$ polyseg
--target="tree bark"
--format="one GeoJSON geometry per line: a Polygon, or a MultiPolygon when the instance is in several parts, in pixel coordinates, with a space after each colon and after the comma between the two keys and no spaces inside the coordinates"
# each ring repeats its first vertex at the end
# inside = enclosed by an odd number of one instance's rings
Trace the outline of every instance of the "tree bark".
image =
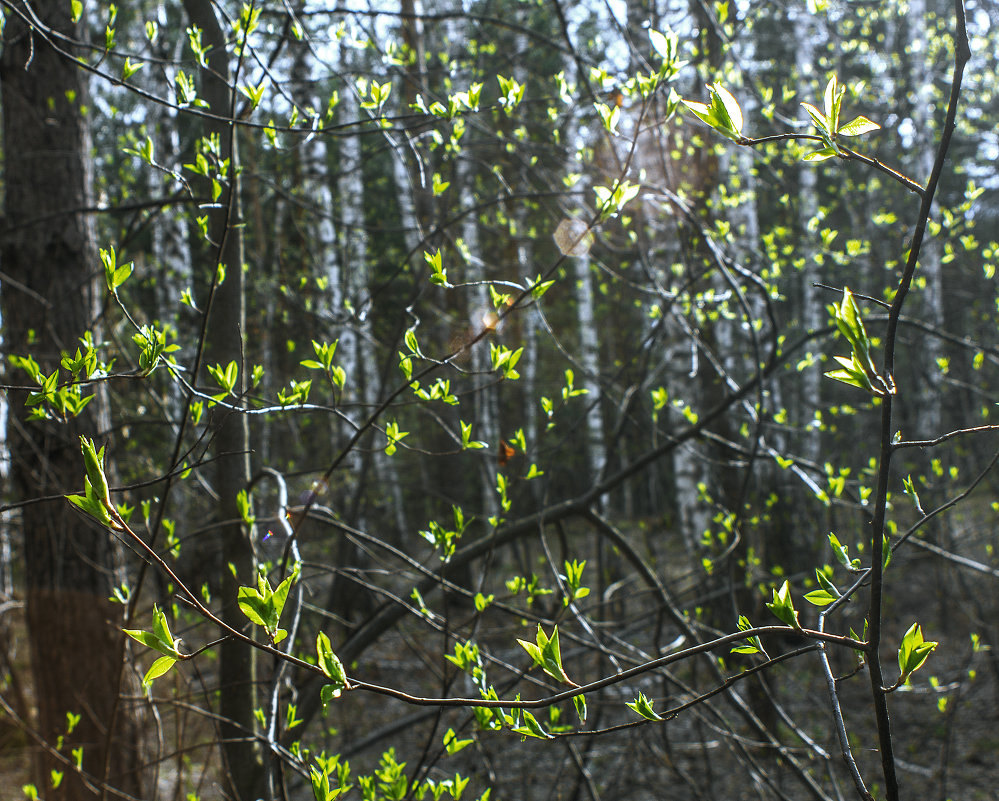
{"type": "MultiPolygon", "coordinates": [[[[122,607],[108,602],[120,550],[111,535],[84,521],[59,495],[82,489],[84,469],[78,442],[82,433],[102,440],[108,434],[107,409],[98,386],[94,402],[74,421],[30,420],[23,398],[12,398],[6,433],[11,455],[10,492],[15,500],[51,499],[22,506],[20,519],[24,542],[27,623],[38,733],[49,746],[38,753],[35,782],[45,799],[94,799],[103,783],[136,797],[143,797],[139,728],[135,709],[119,705],[117,682],[123,656],[122,607]],[[82,749],[82,772],[73,769],[73,749],[82,749]],[[57,789],[51,787],[51,770],[64,773],[57,789]],[[81,716],[69,733],[69,714],[81,716]]],[[[75,350],[87,330],[100,342],[95,323],[102,297],[98,290],[99,261],[92,218],[78,210],[92,205],[90,163],[91,141],[84,109],[88,102],[86,74],[49,46],[37,29],[29,30],[16,12],[7,11],[0,68],[2,82],[5,224],[2,246],[4,347],[9,353],[32,356],[46,375],[58,370],[62,352],[75,350]]],[[[32,3],[32,12],[41,22],[74,40],[86,38],[81,25],[70,24],[68,6],[51,0],[32,3]]]]}
{"type": "MultiPolygon", "coordinates": [[[[225,280],[217,284],[204,312],[209,315],[206,358],[209,364],[237,362],[240,374],[233,394],[240,400],[247,385],[242,336],[245,328],[244,261],[239,186],[237,137],[235,127],[230,65],[225,34],[210,0],[184,0],[184,8],[192,24],[201,28],[208,53],[207,67],[200,70],[200,95],[208,102],[213,118],[206,120],[204,135],[219,137],[220,161],[230,160],[217,203],[209,212],[209,238],[215,259],[209,262],[213,275],[217,264],[225,265],[225,280]]],[[[245,530],[237,503],[237,494],[248,486],[250,474],[248,421],[245,415],[215,407],[216,427],[213,439],[220,542],[222,557],[222,620],[238,629],[248,624],[237,604],[238,587],[255,582],[255,562],[249,533],[245,530]]],[[[252,801],[261,775],[259,753],[255,739],[255,651],[228,637],[220,647],[219,674],[219,711],[221,715],[222,753],[230,791],[238,801],[252,801]]]]}
{"type": "MultiPolygon", "coordinates": [[[[918,414],[914,415],[915,433],[920,437],[931,438],[937,436],[944,430],[944,379],[938,360],[945,355],[941,340],[935,332],[945,330],[943,262],[940,239],[927,236],[920,251],[919,268],[925,281],[922,300],[924,321],[932,326],[935,331],[921,342],[925,381],[918,395],[918,414]]],[[[917,179],[923,183],[929,181],[935,159],[937,130],[932,113],[936,93],[930,68],[931,31],[926,0],[914,0],[909,6],[909,13],[905,16],[911,57],[911,91],[914,99],[912,117],[915,129],[915,144],[918,165],[917,179]]]]}

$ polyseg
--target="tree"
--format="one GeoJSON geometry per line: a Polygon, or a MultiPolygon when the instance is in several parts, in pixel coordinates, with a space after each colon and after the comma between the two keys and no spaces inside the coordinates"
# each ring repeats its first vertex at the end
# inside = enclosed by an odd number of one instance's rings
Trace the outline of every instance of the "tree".
{"type": "MultiPolygon", "coordinates": [[[[995,460],[986,408],[961,409],[924,439],[912,439],[928,370],[986,374],[999,362],[985,328],[942,331],[941,320],[912,320],[924,234],[988,260],[999,248],[973,239],[981,192],[944,185],[967,53],[963,8],[951,10],[953,87],[931,174],[915,178],[877,131],[892,118],[860,43],[891,39],[900,9],[813,8],[786,26],[764,7],[532,4],[486,0],[460,12],[428,2],[357,11],[319,5],[186,5],[187,30],[162,30],[139,17],[107,15],[101,51],[86,56],[98,88],[105,182],[120,180],[118,214],[102,216],[108,334],[85,357],[118,364],[108,388],[121,487],[89,438],[81,441],[85,462],[55,490],[130,545],[138,558],[117,587],[154,717],[172,794],[203,794],[212,781],[239,797],[389,798],[499,795],[632,798],[660,794],[666,773],[677,798],[946,796],[963,701],[984,691],[970,679],[984,660],[975,583],[996,577],[991,559],[931,528],[957,508],[973,526],[994,517],[981,497],[995,460]],[[150,272],[146,230],[162,214],[193,233],[194,288],[150,272]],[[161,173],[175,202],[128,196],[130,172],[161,173]],[[180,52],[169,94],[135,73],[160,69],[152,54],[180,52]],[[937,786],[899,771],[903,751],[942,768],[937,786]],[[176,126],[178,154],[161,152],[145,122],[176,126]],[[925,602],[931,586],[949,589],[935,609],[925,602]],[[933,554],[932,581],[914,554],[933,554]],[[253,213],[240,214],[241,178],[253,213]],[[150,102],[172,113],[144,115],[150,102]]],[[[47,376],[30,372],[34,392],[45,395],[47,376]]],[[[76,392],[70,353],[61,380],[76,392]]]]}
{"type": "MultiPolygon", "coordinates": [[[[236,23],[235,66],[231,66],[226,33],[212,5],[205,0],[186,0],[184,6],[193,30],[200,31],[202,48],[200,76],[201,92],[209,116],[198,149],[208,164],[201,180],[214,199],[204,231],[208,249],[208,290],[203,303],[203,328],[190,374],[198,380],[203,352],[209,373],[213,362],[217,373],[225,376],[224,396],[233,402],[214,408],[211,434],[215,465],[215,492],[218,499],[219,541],[224,565],[221,592],[224,599],[221,618],[232,627],[242,624],[242,615],[236,602],[239,585],[255,574],[255,559],[246,524],[253,522],[239,498],[246,498],[250,475],[248,418],[239,411],[249,387],[243,341],[246,319],[244,292],[244,251],[238,139],[235,122],[238,100],[234,84],[245,64],[245,46],[260,13],[249,6],[243,8],[236,23]]],[[[259,769],[255,735],[256,683],[256,654],[228,638],[221,644],[219,656],[219,704],[224,761],[235,799],[255,798],[259,769]]]]}
{"type": "Polygon", "coordinates": [[[102,440],[113,435],[105,392],[100,385],[108,367],[95,356],[94,346],[103,339],[99,318],[105,300],[97,282],[100,266],[94,232],[88,78],[69,54],[78,47],[83,26],[58,3],[7,6],[0,77],[2,81],[4,171],[3,303],[4,345],[11,357],[10,380],[28,389],[12,389],[6,440],[11,457],[10,476],[23,538],[25,608],[36,716],[21,721],[38,741],[36,781],[52,778],[60,799],[83,799],[110,786],[137,797],[143,794],[139,705],[120,696],[124,651],[121,608],[107,600],[120,579],[121,555],[117,541],[76,514],[59,496],[80,486],[79,436],[84,433],[102,440]]]}

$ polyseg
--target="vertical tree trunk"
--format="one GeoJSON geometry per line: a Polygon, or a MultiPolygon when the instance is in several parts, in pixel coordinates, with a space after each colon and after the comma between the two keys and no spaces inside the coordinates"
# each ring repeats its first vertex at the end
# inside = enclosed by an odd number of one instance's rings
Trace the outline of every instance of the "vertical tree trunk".
{"type": "MultiPolygon", "coordinates": [[[[237,138],[234,122],[216,118],[205,121],[205,135],[219,137],[220,161],[230,160],[217,205],[210,210],[209,237],[215,258],[206,262],[214,274],[216,262],[225,266],[225,280],[218,285],[204,313],[209,314],[207,363],[225,365],[234,360],[239,366],[239,378],[233,392],[240,398],[247,384],[242,360],[245,320],[243,264],[244,260],[239,195],[237,138]]],[[[217,426],[213,440],[220,543],[223,562],[222,619],[237,629],[247,622],[236,604],[239,584],[254,582],[254,558],[248,531],[244,530],[236,496],[249,482],[249,430],[246,416],[215,407],[217,426]]],[[[244,645],[227,638],[220,647],[219,678],[222,749],[230,790],[238,801],[253,801],[259,772],[258,751],[255,741],[255,653],[244,645]]],[[[184,0],[184,8],[192,24],[201,28],[208,52],[207,67],[200,71],[200,94],[209,104],[211,112],[221,118],[234,116],[230,63],[225,47],[226,36],[209,0],[184,0]]]]}
{"type": "MultiPolygon", "coordinates": [[[[380,386],[379,361],[375,348],[369,310],[370,280],[369,239],[365,218],[365,192],[361,135],[343,138],[340,145],[341,176],[340,180],[342,263],[351,267],[342,271],[343,291],[356,310],[342,334],[338,353],[342,353],[348,382],[366,411],[377,407],[380,386]]],[[[392,514],[401,537],[409,531],[401,483],[396,464],[380,449],[376,449],[369,457],[379,484],[391,495],[392,514]]],[[[340,112],[342,121],[347,124],[361,119],[361,109],[353,86],[342,93],[340,112]]],[[[344,68],[352,77],[359,68],[354,50],[347,49],[344,58],[344,68]]],[[[356,453],[349,458],[356,461],[359,476],[363,455],[356,453]]],[[[408,195],[407,188],[400,187],[400,198],[408,195]]]]}
{"type": "MultiPolygon", "coordinates": [[[[799,209],[798,218],[803,228],[802,239],[804,266],[801,278],[802,323],[806,331],[818,331],[825,323],[826,312],[818,288],[813,284],[823,281],[815,243],[817,234],[810,232],[810,221],[817,216],[819,210],[816,169],[808,163],[798,164],[798,191],[799,209]]],[[[821,407],[821,371],[817,364],[803,372],[801,376],[798,408],[793,411],[803,428],[802,457],[818,462],[821,451],[821,436],[818,427],[811,426],[814,410],[821,407]]],[[[803,7],[794,11],[794,30],[797,43],[796,54],[797,80],[799,86],[809,87],[800,94],[820,96],[825,86],[814,84],[815,68],[814,39],[815,33],[812,17],[803,7]]]]}
{"type": "MultiPolygon", "coordinates": [[[[90,137],[82,107],[88,104],[86,74],[25,27],[16,13],[7,12],[0,66],[2,84],[5,221],[2,249],[4,346],[12,354],[31,354],[46,375],[58,370],[61,352],[77,349],[79,337],[89,330],[101,341],[93,326],[102,297],[95,279],[100,268],[92,219],[76,210],[91,206],[90,137]]],[[[122,608],[107,601],[119,552],[113,538],[71,511],[69,504],[60,499],[25,505],[20,512],[24,542],[27,621],[38,730],[53,750],[62,735],[59,760],[48,749],[40,752],[36,782],[45,799],[93,799],[101,783],[143,798],[137,718],[132,707],[118,707],[116,681],[123,656],[122,608]],[[72,768],[73,749],[82,749],[82,775],[72,768]],[[51,788],[50,770],[64,773],[58,789],[51,788]],[[69,733],[68,714],[81,716],[69,733]]],[[[21,397],[11,404],[7,435],[11,456],[11,491],[20,500],[59,495],[82,488],[83,470],[78,438],[83,432],[100,440],[108,433],[107,412],[100,388],[85,414],[71,422],[30,421],[21,397]]],[[[33,15],[75,41],[86,36],[83,27],[70,24],[68,6],[51,0],[32,3],[33,15]]]]}
{"type": "MultiPolygon", "coordinates": [[[[584,400],[586,408],[584,457],[587,483],[595,482],[603,472],[606,462],[605,427],[601,404],[599,340],[591,272],[592,267],[588,240],[584,238],[578,242],[573,240],[580,235],[572,229],[574,234],[566,244],[570,249],[571,274],[574,280],[574,299],[579,342],[577,356],[581,374],[575,377],[577,385],[587,391],[584,400]]],[[[571,151],[582,143],[579,115],[573,114],[567,126],[566,141],[571,151]]],[[[580,83],[583,77],[579,75],[575,61],[567,58],[566,73],[580,83]]],[[[567,167],[587,176],[589,170],[577,158],[567,167]]],[[[590,195],[589,181],[583,181],[578,188],[583,196],[590,195]]],[[[615,146],[614,140],[608,137],[607,144],[612,151],[615,146]]],[[[577,219],[583,221],[589,215],[581,214],[577,219]]],[[[603,132],[598,132],[597,137],[603,136],[603,132]]],[[[619,161],[615,157],[611,163],[619,161]]]]}
{"type": "Polygon", "coordinates": [[[585,402],[587,410],[585,422],[586,432],[585,452],[588,480],[595,481],[603,472],[606,459],[603,416],[601,407],[600,362],[597,322],[591,273],[591,260],[588,252],[571,259],[575,281],[576,316],[579,332],[579,345],[578,358],[583,374],[577,378],[578,385],[587,391],[585,402]]]}
{"type": "MultiPolygon", "coordinates": [[[[462,218],[460,234],[466,250],[466,274],[468,282],[483,282],[469,293],[469,329],[472,335],[477,335],[490,324],[493,311],[488,287],[485,283],[485,265],[481,255],[482,248],[479,239],[479,214],[467,212],[462,218]]],[[[499,401],[499,384],[490,379],[491,363],[489,355],[489,337],[472,346],[471,356],[472,368],[482,386],[474,395],[474,438],[486,441],[493,448],[497,447],[500,436],[499,401]]],[[[498,515],[499,509],[492,464],[483,459],[480,463],[480,488],[483,517],[498,515]]],[[[457,181],[460,187],[461,207],[465,209],[473,208],[477,202],[473,190],[475,178],[467,158],[458,164],[457,181]]],[[[524,361],[527,371],[533,372],[535,364],[530,353],[524,361]]],[[[533,419],[531,415],[526,415],[528,421],[533,419]]]]}
{"type": "MultiPolygon", "coordinates": [[[[926,0],[913,0],[905,17],[912,56],[911,88],[915,99],[912,115],[916,134],[915,148],[918,166],[918,180],[924,183],[928,181],[934,164],[936,128],[933,123],[932,112],[936,92],[930,71],[930,31],[933,25],[928,21],[926,0]]],[[[912,433],[926,438],[938,436],[942,431],[943,403],[943,385],[942,374],[937,364],[944,351],[938,336],[930,335],[924,339],[922,361],[925,365],[925,380],[919,390],[919,410],[914,419],[919,421],[919,428],[912,433]]],[[[923,320],[937,331],[944,327],[942,256],[939,238],[926,237],[920,251],[919,268],[926,282],[923,294],[923,320]]]]}

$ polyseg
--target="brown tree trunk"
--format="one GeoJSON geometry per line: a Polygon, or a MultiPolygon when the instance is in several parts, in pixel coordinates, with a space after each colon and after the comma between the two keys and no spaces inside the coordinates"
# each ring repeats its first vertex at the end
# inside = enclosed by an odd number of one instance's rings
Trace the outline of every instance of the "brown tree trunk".
{"type": "MultiPolygon", "coordinates": [[[[247,384],[242,339],[245,328],[244,259],[238,174],[237,133],[235,129],[231,70],[225,46],[226,37],[210,0],[184,0],[184,9],[191,23],[201,28],[208,53],[207,67],[200,70],[200,94],[216,117],[206,120],[204,136],[218,136],[221,162],[230,161],[216,206],[210,210],[209,235],[212,258],[206,261],[213,276],[218,263],[225,265],[225,279],[216,286],[208,305],[207,363],[225,365],[234,360],[239,367],[239,377],[234,392],[240,400],[247,384]]],[[[235,628],[244,628],[248,622],[237,606],[238,586],[255,582],[255,564],[250,538],[242,523],[236,494],[249,484],[249,430],[246,416],[222,407],[214,407],[215,488],[219,496],[218,511],[222,561],[222,619],[235,628]]],[[[261,774],[255,732],[255,651],[229,638],[220,646],[219,677],[222,750],[232,796],[239,801],[252,801],[261,774]]],[[[229,397],[227,403],[242,403],[229,397]]]]}
{"type": "MultiPolygon", "coordinates": [[[[122,608],[108,602],[118,553],[111,535],[84,521],[59,495],[83,488],[83,467],[78,437],[83,432],[100,440],[107,436],[106,406],[99,395],[82,416],[66,423],[55,420],[30,421],[23,397],[12,396],[6,436],[12,459],[10,493],[15,500],[53,498],[21,507],[24,546],[27,623],[38,733],[49,746],[40,750],[35,781],[45,799],[94,799],[102,782],[137,797],[143,797],[137,717],[129,705],[118,706],[118,677],[123,656],[122,608]],[[82,773],[72,768],[74,749],[82,749],[82,773]],[[51,787],[52,770],[64,773],[57,790],[51,787]],[[81,717],[68,734],[69,715],[81,717]]],[[[80,336],[93,329],[99,302],[99,262],[92,219],[80,210],[91,205],[90,138],[83,109],[87,103],[86,74],[52,49],[38,32],[29,32],[16,12],[7,11],[0,67],[2,84],[5,214],[2,247],[2,309],[6,352],[33,356],[47,376],[59,368],[61,352],[75,350],[80,336]]],[[[76,40],[86,35],[70,23],[68,5],[50,0],[31,4],[37,19],[76,40]]]]}

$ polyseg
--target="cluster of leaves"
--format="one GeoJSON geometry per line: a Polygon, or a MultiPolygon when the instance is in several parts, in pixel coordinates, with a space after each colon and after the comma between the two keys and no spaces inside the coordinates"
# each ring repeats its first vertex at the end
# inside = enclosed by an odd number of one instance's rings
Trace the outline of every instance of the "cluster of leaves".
{"type": "MultiPolygon", "coordinates": [[[[473,424],[457,417],[453,410],[464,401],[463,367],[445,376],[431,374],[458,363],[458,358],[478,340],[488,339],[488,359],[481,348],[482,373],[505,386],[530,375],[530,392],[543,385],[535,373],[536,363],[531,348],[502,335],[502,322],[528,309],[544,319],[541,298],[566,275],[557,268],[528,274],[533,277],[486,281],[491,307],[489,323],[452,347],[440,348],[433,335],[417,334],[418,321],[399,325],[402,342],[386,352],[398,354],[398,366],[403,382],[397,390],[385,392],[386,401],[364,397],[355,406],[365,409],[360,424],[349,418],[353,447],[368,430],[382,432],[373,450],[399,461],[423,450],[425,438],[413,412],[394,400],[404,396],[417,412],[442,423],[462,452],[487,449],[491,443],[472,439],[473,424]],[[438,350],[449,355],[437,358],[438,350]]],[[[630,76],[620,89],[647,100],[662,91],[667,120],[682,107],[737,146],[753,146],[758,142],[745,134],[746,121],[738,101],[719,81],[708,85],[708,103],[681,98],[674,89],[664,90],[679,75],[682,68],[680,38],[669,29],[648,31],[651,47],[660,60],[658,68],[630,76]]],[[[316,801],[332,801],[356,787],[364,799],[388,798],[461,797],[468,780],[461,778],[412,780],[390,749],[383,754],[378,770],[352,781],[348,763],[338,757],[317,756],[308,769],[316,801]]],[[[508,730],[523,738],[550,739],[574,728],[561,721],[555,704],[550,705],[548,721],[539,720],[530,707],[517,696],[506,702],[487,679],[480,647],[470,642],[456,643],[454,655],[446,655],[450,662],[469,675],[480,697],[468,702],[479,728],[488,731],[508,730]],[[489,701],[485,706],[473,701],[489,701]]],[[[59,371],[46,376],[31,356],[12,357],[12,364],[27,372],[36,387],[27,396],[36,416],[66,419],[80,414],[92,398],[81,392],[86,383],[107,377],[110,367],[99,362],[99,349],[87,338],[73,356],[65,354],[61,365],[72,379],[60,382],[59,371]]],[[[833,356],[840,368],[825,373],[827,377],[887,400],[895,391],[894,376],[879,374],[872,353],[877,343],[868,336],[856,297],[848,288],[843,290],[842,300],[828,308],[836,329],[850,344],[850,356],[833,356]]],[[[593,182],[589,219],[575,235],[556,243],[563,257],[580,258],[590,255],[592,247],[599,248],[612,219],[627,228],[631,223],[624,210],[642,195],[643,186],[628,179],[646,180],[637,170],[634,174],[623,171],[593,182]]],[[[268,652],[279,658],[293,659],[294,642],[286,642],[289,632],[280,624],[292,591],[301,579],[301,567],[299,563],[273,587],[265,570],[256,574],[254,583],[238,587],[237,603],[248,621],[264,630],[268,652]],[[285,653],[275,648],[284,641],[289,650],[285,653]]],[[[821,109],[809,103],[801,103],[816,134],[804,135],[791,131],[781,136],[788,141],[820,142],[821,147],[801,156],[805,162],[816,162],[833,157],[852,158],[854,153],[842,145],[841,138],[863,135],[879,127],[862,115],[844,124],[840,120],[845,91],[834,75],[827,84],[821,109]]],[[[478,120],[484,106],[483,83],[475,80],[458,85],[469,86],[466,91],[454,91],[452,86],[435,101],[431,93],[417,95],[410,108],[428,118],[428,122],[452,130],[449,140],[434,128],[429,152],[438,146],[450,158],[455,158],[469,120],[478,120]]],[[[325,380],[341,408],[354,409],[343,401],[374,374],[374,364],[356,365],[357,351],[349,352],[348,335],[335,339],[326,332],[311,339],[312,353],[296,365],[325,380]]],[[[105,527],[128,537],[133,536],[121,512],[114,507],[103,465],[106,452],[84,437],[81,441],[86,473],[84,494],[66,496],[73,505],[105,527]]],[[[515,511],[519,482],[544,475],[532,460],[525,475],[514,477],[509,454],[528,454],[536,445],[533,432],[530,444],[522,426],[509,444],[501,440],[499,462],[483,472],[495,487],[496,513],[482,516],[489,524],[492,535],[501,530],[515,511]]],[[[569,678],[563,666],[558,625],[544,617],[553,626],[550,637],[539,621],[534,640],[517,640],[531,659],[531,664],[556,683],[581,692],[571,695],[581,727],[586,721],[586,700],[580,687],[569,678]]],[[[217,135],[200,138],[183,169],[207,183],[211,204],[216,204],[239,171],[224,154],[223,144],[217,135]]],[[[139,349],[136,374],[146,377],[163,364],[186,391],[192,389],[183,383],[171,354],[180,350],[168,325],[133,324],[132,342],[139,349]]],[[[152,608],[151,630],[129,629],[127,635],[160,654],[144,676],[146,687],[176,664],[191,657],[180,652],[180,642],[172,635],[165,612],[157,605],[152,608]]],[[[499,128],[511,127],[508,144],[528,138],[527,128],[513,128],[518,114],[524,113],[532,82],[521,77],[497,75],[491,90],[496,103],[491,107],[499,128]]],[[[309,664],[325,677],[319,693],[323,711],[348,691],[366,688],[363,682],[349,679],[328,635],[320,630],[316,637],[315,662],[309,664]]],[[[250,402],[239,381],[246,370],[242,354],[232,354],[205,368],[218,388],[202,398],[210,408],[222,406],[229,412],[239,412],[239,404],[250,402]]],[[[394,146],[395,124],[389,117],[389,104],[396,102],[392,81],[361,77],[352,83],[353,98],[394,146]]],[[[564,613],[586,622],[587,613],[582,607],[591,590],[582,584],[586,560],[571,556],[561,561],[565,573],[560,573],[557,560],[548,559],[563,594],[553,621],[561,621],[564,613]]],[[[698,407],[681,398],[682,391],[661,386],[651,392],[653,432],[666,431],[666,415],[675,413],[692,439],[706,432],[698,407]]],[[[443,523],[433,518],[419,534],[432,545],[441,563],[453,561],[473,520],[458,503],[451,503],[452,521],[443,523]]],[[[764,604],[782,625],[771,629],[798,637],[822,639],[816,632],[806,629],[794,602],[792,581],[779,579],[766,589],[771,599],[764,604]]],[[[561,376],[547,396],[539,389],[540,408],[549,432],[556,428],[561,412],[569,408],[571,400],[590,393],[598,384],[587,375],[586,386],[577,386],[573,369],[561,369],[561,376]]],[[[898,653],[899,679],[888,691],[904,684],[922,667],[938,643],[925,641],[919,624],[913,624],[903,637],[898,653]]],[[[438,294],[452,293],[447,301],[467,285],[461,284],[461,267],[446,263],[440,247],[422,250],[429,274],[423,273],[422,281],[430,283],[438,294]]],[[[804,599],[825,612],[839,608],[857,592],[857,586],[847,592],[838,588],[832,567],[815,568],[815,589],[805,593],[804,599]]],[[[122,288],[135,270],[132,262],[120,266],[114,248],[101,251],[107,289],[127,319],[132,322],[122,288]]],[[[705,331],[732,311],[709,292],[695,298],[689,293],[678,304],[705,331]]],[[[281,411],[305,411],[313,388],[313,378],[289,377],[286,384],[275,392],[278,407],[289,407],[281,411]]],[[[552,593],[534,573],[531,578],[515,576],[504,582],[511,595],[524,595],[527,610],[536,616],[545,596],[552,593]]],[[[718,531],[715,538],[704,536],[707,543],[736,541],[745,521],[710,498],[707,486],[699,490],[705,506],[718,506],[718,531]]],[[[243,75],[235,86],[248,101],[247,116],[268,105],[272,79],[265,77],[252,80],[243,75]]],[[[763,641],[764,635],[755,630],[746,616],[739,616],[738,632],[746,634],[743,643],[731,649],[733,653],[770,660],[763,641]]],[[[331,119],[337,103],[331,93],[325,117],[315,109],[300,112],[313,123],[307,135],[295,127],[299,119],[293,118],[280,136],[303,138],[302,146],[331,119]]],[[[593,103],[595,118],[613,141],[621,133],[624,102],[593,103]]],[[[199,96],[196,81],[181,69],[177,71],[174,81],[178,108],[206,108],[206,101],[199,96]]],[[[261,8],[246,4],[233,23],[232,44],[242,48],[257,28],[261,8]]],[[[640,722],[661,723],[668,713],[656,713],[655,700],[640,692],[627,706],[640,722]]],[[[861,558],[853,558],[835,535],[828,536],[838,565],[852,576],[864,572],[861,558]]],[[[846,474],[829,464],[825,489],[816,489],[816,497],[841,498],[846,490],[846,474]]],[[[192,26],[186,30],[190,51],[202,69],[207,65],[210,51],[199,28],[192,26]]],[[[853,632],[839,644],[857,649],[867,659],[877,659],[877,644],[867,643],[867,620],[862,638],[853,632]]],[[[452,184],[434,163],[433,180],[426,181],[428,197],[447,199],[452,184]]],[[[352,307],[353,298],[333,311],[333,315],[345,314],[370,340],[378,337],[361,324],[368,312],[352,307]]],[[[258,524],[246,489],[237,496],[236,505],[242,524],[249,530],[258,524]]],[[[731,226],[719,219],[714,235],[706,227],[693,238],[713,242],[731,242],[731,226]]],[[[150,167],[156,167],[153,139],[149,136],[130,150],[150,167]]],[[[444,736],[442,747],[447,754],[457,753],[473,741],[460,738],[452,727],[444,736]]],[[[496,600],[485,585],[473,597],[477,621],[496,600]]],[[[887,567],[892,552],[887,534],[881,540],[881,554],[871,547],[867,558],[877,560],[882,571],[887,567]]],[[[427,605],[419,589],[413,587],[411,596],[424,620],[436,622],[435,613],[427,605]]],[[[124,59],[122,81],[135,78],[143,64],[124,59]]],[[[795,460],[774,452],[778,465],[805,474],[795,460]]],[[[115,14],[107,24],[106,49],[110,55],[115,39],[115,14]]],[[[274,147],[278,139],[278,126],[272,120],[263,133],[274,147]]],[[[197,426],[204,406],[191,402],[192,419],[197,426]]],[[[170,522],[167,547],[173,555],[177,541],[170,522]]],[[[215,286],[225,280],[226,266],[217,264],[215,286]]],[[[830,247],[837,234],[831,230],[821,235],[826,247],[830,247]]],[[[672,306],[678,297],[669,289],[659,292],[672,306]]],[[[614,79],[596,68],[600,83],[614,84],[614,79]]],[[[730,259],[719,259],[719,271],[728,274],[730,259]]],[[[263,367],[253,369],[253,386],[258,386],[263,367]]],[[[298,724],[293,709],[289,707],[288,729],[298,724]]],[[[409,53],[397,57],[400,68],[411,63],[409,53]]],[[[628,400],[622,403],[623,419],[632,415],[628,400]]],[[[515,232],[518,222],[506,219],[506,232],[515,232]]],[[[613,293],[600,284],[602,303],[613,293]]],[[[905,489],[917,500],[915,488],[910,478],[905,489]]],[[[207,216],[197,220],[207,238],[207,216]]],[[[156,28],[147,26],[147,38],[156,39],[156,28]]],[[[295,342],[287,340],[287,353],[295,353],[295,342]]],[[[630,368],[620,361],[615,367],[626,373],[630,368]]],[[[748,570],[754,556],[748,553],[744,563],[748,570]]],[[[382,462],[375,462],[375,473],[385,470],[382,462]]],[[[566,94],[571,94],[563,76],[560,80],[566,94]]],[[[593,498],[586,495],[584,507],[592,506],[593,498]]],[[[396,57],[395,52],[385,52],[386,61],[396,57]]],[[[374,175],[380,165],[366,165],[374,175]]],[[[756,321],[746,322],[745,329],[752,330],[756,321]]],[[[121,592],[121,600],[128,599],[127,587],[121,592]]],[[[705,556],[704,565],[709,568],[714,562],[705,556]]],[[[413,149],[423,146],[414,136],[413,149]]],[[[79,16],[80,10],[74,1],[73,14],[79,16]]],[[[762,411],[763,390],[756,412],[762,411]]],[[[304,297],[307,280],[299,284],[304,297]]],[[[593,405],[607,400],[593,397],[593,405]]],[[[418,319],[411,307],[405,312],[418,319]]],[[[427,705],[434,699],[419,699],[427,705]]],[[[195,307],[188,293],[189,306],[195,307]]],[[[360,481],[359,475],[347,479],[360,481]]],[[[237,636],[231,630],[225,636],[237,636]]]]}

